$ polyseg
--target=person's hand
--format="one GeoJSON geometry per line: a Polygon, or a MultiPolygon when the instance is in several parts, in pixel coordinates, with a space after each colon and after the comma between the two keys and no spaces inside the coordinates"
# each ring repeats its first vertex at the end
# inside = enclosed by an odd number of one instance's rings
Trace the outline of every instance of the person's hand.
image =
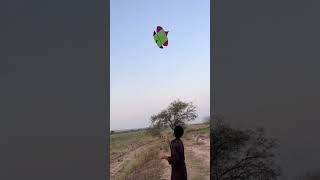
{"type": "Polygon", "coordinates": [[[161,154],[160,157],[160,159],[168,159],[168,155],[164,154],[161,154]]]}

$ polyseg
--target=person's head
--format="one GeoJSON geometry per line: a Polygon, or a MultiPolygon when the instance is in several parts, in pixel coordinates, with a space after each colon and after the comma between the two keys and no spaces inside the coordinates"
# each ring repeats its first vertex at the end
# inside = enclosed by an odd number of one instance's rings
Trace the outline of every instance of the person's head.
{"type": "Polygon", "coordinates": [[[174,130],[174,134],[176,138],[180,138],[183,134],[184,132],[183,128],[179,125],[175,127],[174,130]]]}

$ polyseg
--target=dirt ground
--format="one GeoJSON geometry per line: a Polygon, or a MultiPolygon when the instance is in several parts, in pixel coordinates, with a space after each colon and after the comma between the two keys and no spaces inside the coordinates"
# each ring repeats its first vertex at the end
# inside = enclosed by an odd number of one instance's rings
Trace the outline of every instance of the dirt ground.
{"type": "Polygon", "coordinates": [[[116,180],[120,175],[125,168],[128,164],[129,163],[135,160],[137,156],[138,155],[150,145],[153,143],[155,143],[155,141],[150,141],[142,145],[138,146],[134,148],[131,148],[130,152],[116,158],[111,161],[110,169],[110,173],[111,179],[112,179],[116,180]]]}
{"type": "MultiPolygon", "coordinates": [[[[190,180],[209,180],[210,170],[210,144],[209,133],[199,133],[196,131],[192,132],[186,133],[182,139],[185,149],[185,155],[187,168],[188,178],[190,180]]],[[[129,152],[115,156],[111,160],[111,165],[110,174],[112,180],[117,180],[120,176],[124,174],[126,168],[136,160],[137,156],[141,156],[141,152],[149,149],[147,148],[157,143],[165,143],[163,142],[152,140],[138,146],[131,147],[129,152]]],[[[159,173],[161,170],[161,180],[170,180],[171,172],[171,167],[167,161],[158,159],[162,166],[160,166],[159,173]]],[[[170,155],[170,151],[162,149],[160,149],[158,154],[165,152],[170,155]]],[[[202,126],[198,128],[203,128],[202,126]]]]}

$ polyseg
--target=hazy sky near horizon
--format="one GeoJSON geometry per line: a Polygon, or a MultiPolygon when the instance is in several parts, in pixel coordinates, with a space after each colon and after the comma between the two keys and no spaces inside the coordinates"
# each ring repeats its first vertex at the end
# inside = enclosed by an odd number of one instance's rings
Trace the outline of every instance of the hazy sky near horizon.
{"type": "Polygon", "coordinates": [[[149,119],[151,115],[157,113],[168,106],[170,102],[178,98],[185,101],[193,102],[197,107],[199,118],[196,122],[210,114],[210,0],[204,0],[199,1],[191,0],[178,0],[174,1],[164,0],[160,1],[150,0],[111,0],[110,45],[110,114],[110,129],[113,130],[145,127],[149,125],[149,119]],[[165,30],[169,31],[168,37],[169,41],[169,45],[163,49],[158,48],[153,39],[152,33],[158,25],[162,26],[165,30]]]}

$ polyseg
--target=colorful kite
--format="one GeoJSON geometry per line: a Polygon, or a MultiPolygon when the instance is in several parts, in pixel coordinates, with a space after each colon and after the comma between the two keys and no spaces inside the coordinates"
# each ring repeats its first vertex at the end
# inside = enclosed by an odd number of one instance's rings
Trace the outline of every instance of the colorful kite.
{"type": "Polygon", "coordinates": [[[157,26],[157,27],[156,31],[153,32],[153,36],[155,41],[159,48],[163,48],[163,46],[168,46],[168,39],[167,37],[168,31],[165,31],[161,26],[157,26]]]}

